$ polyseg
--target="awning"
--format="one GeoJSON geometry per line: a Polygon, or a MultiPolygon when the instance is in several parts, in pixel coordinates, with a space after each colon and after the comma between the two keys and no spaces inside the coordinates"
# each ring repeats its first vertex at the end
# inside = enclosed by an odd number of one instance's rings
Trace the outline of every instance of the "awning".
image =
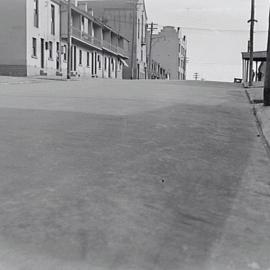
{"type": "Polygon", "coordinates": [[[124,59],[120,58],[120,60],[125,67],[128,67],[128,65],[126,61],[124,59]]]}
{"type": "MultiPolygon", "coordinates": [[[[254,61],[266,61],[267,57],[267,52],[265,51],[254,51],[253,55],[254,61]]],[[[248,52],[243,52],[242,55],[242,59],[245,60],[249,60],[250,58],[250,53],[248,52]]]]}

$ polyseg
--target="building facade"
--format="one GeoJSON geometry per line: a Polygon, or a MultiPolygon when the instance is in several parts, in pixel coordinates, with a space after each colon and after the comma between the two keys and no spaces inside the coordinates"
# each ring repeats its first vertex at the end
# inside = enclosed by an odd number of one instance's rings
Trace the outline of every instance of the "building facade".
{"type": "Polygon", "coordinates": [[[129,54],[128,67],[124,67],[124,79],[146,79],[147,75],[147,64],[146,38],[147,16],[144,0],[85,0],[83,1],[79,0],[78,3],[88,3],[95,15],[99,17],[102,21],[114,29],[128,40],[129,40],[129,54]]]}
{"type": "MultiPolygon", "coordinates": [[[[152,46],[151,59],[159,63],[163,67],[167,74],[167,78],[173,80],[185,80],[186,78],[187,49],[187,41],[186,36],[183,35],[180,28],[176,28],[171,26],[166,26],[157,34],[153,34],[152,46]]],[[[148,53],[150,48],[150,40],[148,37],[147,41],[148,53]]]]}
{"type": "MultiPolygon", "coordinates": [[[[4,75],[23,76],[50,75],[64,75],[67,71],[67,56],[68,8],[67,1],[63,0],[16,0],[11,4],[6,0],[1,0],[0,7],[0,32],[4,39],[1,38],[0,47],[1,51],[0,60],[0,74],[4,75]],[[16,14],[13,20],[9,20],[12,14],[16,14]]],[[[87,5],[79,5],[74,1],[71,8],[71,74],[74,76],[81,76],[111,78],[117,78],[121,79],[123,74],[123,68],[126,63],[128,47],[128,41],[118,33],[95,18],[88,10],[87,5]]]]}

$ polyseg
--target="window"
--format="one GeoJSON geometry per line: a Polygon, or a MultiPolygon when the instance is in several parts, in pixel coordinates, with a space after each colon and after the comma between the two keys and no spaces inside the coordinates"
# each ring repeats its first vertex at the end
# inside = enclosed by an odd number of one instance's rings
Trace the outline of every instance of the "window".
{"type": "Polygon", "coordinates": [[[91,66],[90,65],[90,54],[91,53],[87,52],[87,67],[91,66]]]}
{"type": "Polygon", "coordinates": [[[100,55],[98,55],[98,68],[101,69],[101,62],[100,55]]]}
{"type": "Polygon", "coordinates": [[[60,44],[58,41],[56,44],[56,69],[59,70],[60,66],[60,58],[61,54],[60,49],[60,44]]]}
{"type": "Polygon", "coordinates": [[[49,53],[49,59],[51,59],[52,61],[53,57],[53,44],[50,40],[48,44],[49,45],[49,49],[48,47],[49,53]]]}
{"type": "Polygon", "coordinates": [[[35,27],[39,27],[39,5],[38,1],[40,0],[33,0],[34,2],[34,11],[33,9],[34,15],[34,25],[35,27]]]}
{"type": "Polygon", "coordinates": [[[32,40],[32,55],[33,57],[37,57],[37,40],[38,39],[34,38],[32,40]]]}
{"type": "Polygon", "coordinates": [[[81,20],[81,31],[84,33],[86,33],[85,20],[85,19],[82,15],[81,20]]]}
{"type": "Polygon", "coordinates": [[[79,50],[79,65],[82,65],[82,50],[79,50]]]}
{"type": "Polygon", "coordinates": [[[140,39],[140,19],[138,19],[138,39],[140,39]]]}
{"type": "Polygon", "coordinates": [[[106,72],[107,69],[107,57],[105,57],[105,62],[104,66],[106,66],[104,68],[106,72]]]}
{"type": "Polygon", "coordinates": [[[141,49],[141,61],[143,61],[144,56],[143,49],[141,49]]]}
{"type": "Polygon", "coordinates": [[[112,71],[114,71],[114,61],[115,60],[111,59],[112,71]]]}
{"type": "Polygon", "coordinates": [[[141,38],[144,39],[145,38],[144,33],[144,26],[145,28],[144,23],[144,17],[142,14],[141,19],[142,23],[141,32],[141,38]]]}
{"type": "Polygon", "coordinates": [[[66,61],[67,61],[67,45],[64,45],[63,48],[63,60],[66,61]]]}
{"type": "Polygon", "coordinates": [[[55,6],[53,5],[51,5],[51,34],[54,35],[55,35],[55,6]]]}

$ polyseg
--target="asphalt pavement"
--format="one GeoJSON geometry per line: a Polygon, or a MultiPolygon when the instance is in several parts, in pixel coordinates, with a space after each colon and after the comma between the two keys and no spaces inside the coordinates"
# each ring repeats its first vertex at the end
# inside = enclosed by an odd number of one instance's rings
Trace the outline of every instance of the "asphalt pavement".
{"type": "Polygon", "coordinates": [[[258,131],[254,117],[243,88],[229,83],[161,81],[116,81],[108,80],[60,81],[42,81],[36,80],[25,84],[0,84],[0,270],[181,270],[270,269],[270,211],[270,174],[269,157],[258,131]]]}

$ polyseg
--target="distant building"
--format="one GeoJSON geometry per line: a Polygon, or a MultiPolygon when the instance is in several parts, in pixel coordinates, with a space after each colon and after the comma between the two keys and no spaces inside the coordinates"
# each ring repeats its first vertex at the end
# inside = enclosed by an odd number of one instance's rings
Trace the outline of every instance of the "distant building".
{"type": "MultiPolygon", "coordinates": [[[[171,26],[166,26],[157,34],[153,34],[152,48],[151,59],[159,63],[166,71],[168,78],[172,80],[186,80],[187,47],[187,43],[186,36],[183,36],[180,28],[176,28],[171,26]]],[[[150,40],[148,37],[148,53],[150,48],[150,40]]]]}
{"type": "Polygon", "coordinates": [[[99,17],[102,21],[114,29],[120,34],[130,41],[129,46],[129,54],[128,67],[124,67],[124,79],[145,79],[147,76],[146,49],[146,37],[147,15],[144,0],[86,0],[82,1],[80,0],[79,3],[88,3],[88,7],[92,9],[95,15],[99,17]]]}
{"type": "Polygon", "coordinates": [[[155,60],[151,60],[150,69],[150,79],[167,79],[169,78],[169,74],[167,72],[160,64],[161,63],[156,62],[155,60]]]}
{"type": "MultiPolygon", "coordinates": [[[[11,4],[9,0],[1,0],[0,3],[0,73],[2,75],[25,76],[46,75],[62,75],[66,73],[67,67],[67,31],[68,27],[67,22],[67,1],[63,0],[14,0],[11,4]]],[[[126,65],[128,42],[123,36],[94,17],[88,11],[86,5],[77,5],[76,1],[73,1],[72,7],[71,52],[71,70],[73,76],[81,76],[111,78],[122,78],[123,66],[126,65]]]]}

